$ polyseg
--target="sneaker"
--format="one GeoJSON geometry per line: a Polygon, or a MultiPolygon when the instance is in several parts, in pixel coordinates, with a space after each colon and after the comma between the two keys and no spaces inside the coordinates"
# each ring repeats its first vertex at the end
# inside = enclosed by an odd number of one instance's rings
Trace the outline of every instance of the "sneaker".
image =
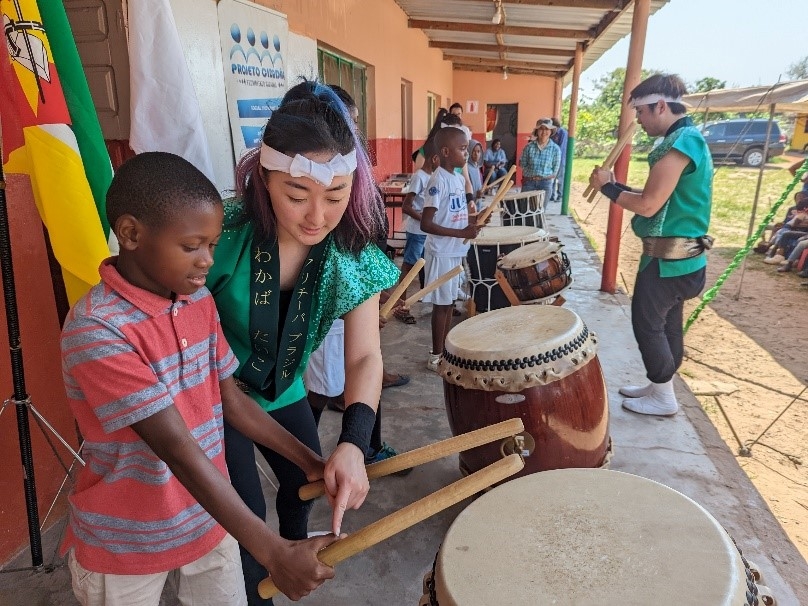
{"type": "Polygon", "coordinates": [[[787,260],[782,254],[777,254],[773,256],[763,259],[763,263],[774,265],[778,265],[782,262],[787,260]]]}
{"type": "Polygon", "coordinates": [[[777,271],[782,273],[785,272],[790,272],[792,269],[790,263],[786,260],[785,264],[781,264],[781,266],[777,268],[777,271]]]}
{"type": "Polygon", "coordinates": [[[433,372],[438,372],[438,365],[440,358],[440,354],[434,354],[430,353],[427,363],[427,369],[433,372]]]}
{"type": "MultiPolygon", "coordinates": [[[[365,464],[368,465],[375,463],[397,456],[398,453],[384,441],[381,448],[375,454],[365,457],[365,464]]],[[[390,475],[403,476],[407,475],[412,471],[412,467],[407,469],[403,470],[390,475]]]]}

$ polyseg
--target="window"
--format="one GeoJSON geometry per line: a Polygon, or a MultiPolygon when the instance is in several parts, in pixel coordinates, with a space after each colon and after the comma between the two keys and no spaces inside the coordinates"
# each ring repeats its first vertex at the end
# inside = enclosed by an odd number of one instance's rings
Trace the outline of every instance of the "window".
{"type": "Polygon", "coordinates": [[[367,125],[366,66],[344,58],[329,51],[318,49],[318,68],[320,80],[326,84],[335,84],[346,90],[354,99],[359,110],[359,127],[362,133],[367,133],[367,125]]]}
{"type": "Polygon", "coordinates": [[[434,93],[430,92],[427,92],[427,132],[430,131],[435,121],[440,102],[440,97],[434,93]]]}

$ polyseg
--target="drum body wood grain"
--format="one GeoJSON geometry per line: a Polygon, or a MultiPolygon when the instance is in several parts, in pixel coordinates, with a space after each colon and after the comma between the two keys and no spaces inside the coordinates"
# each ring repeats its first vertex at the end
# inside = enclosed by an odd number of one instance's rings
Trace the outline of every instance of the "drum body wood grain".
{"type": "MultiPolygon", "coordinates": [[[[553,469],[575,467],[597,467],[603,464],[609,449],[608,400],[602,370],[596,354],[596,338],[573,311],[559,307],[537,306],[517,306],[485,313],[469,319],[452,329],[446,339],[446,348],[438,371],[444,379],[445,404],[452,434],[457,435],[510,418],[521,418],[529,435],[535,443],[535,449],[526,458],[522,475],[553,469]]],[[[460,453],[461,468],[467,472],[474,472],[502,457],[501,444],[495,443],[460,453]]]]}
{"type": "Polygon", "coordinates": [[[774,603],[760,598],[768,591],[757,585],[746,561],[726,531],[705,509],[681,493],[651,480],[617,471],[586,469],[564,469],[533,475],[508,482],[479,497],[461,512],[449,528],[437,556],[421,604],[447,606],[471,606],[494,604],[501,606],[547,605],[653,606],[745,606],[774,603]]]}
{"type": "Polygon", "coordinates": [[[570,264],[569,260],[562,250],[562,246],[556,242],[536,242],[522,247],[507,254],[498,262],[498,266],[513,289],[520,301],[532,301],[549,297],[559,293],[569,286],[572,280],[570,264]]]}

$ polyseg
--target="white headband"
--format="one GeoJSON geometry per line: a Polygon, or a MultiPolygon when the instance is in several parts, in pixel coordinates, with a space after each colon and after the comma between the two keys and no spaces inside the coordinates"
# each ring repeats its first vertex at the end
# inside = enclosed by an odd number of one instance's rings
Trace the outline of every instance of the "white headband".
{"type": "Polygon", "coordinates": [[[337,154],[330,160],[324,163],[315,162],[297,153],[293,158],[261,143],[259,160],[262,167],[268,170],[282,171],[296,177],[306,176],[324,186],[329,186],[335,176],[346,176],[352,174],[357,166],[356,149],[345,155],[337,154]]]}
{"type": "Polygon", "coordinates": [[[632,99],[630,103],[631,107],[635,108],[639,106],[653,104],[663,99],[666,103],[678,103],[683,105],[687,105],[681,97],[672,97],[654,93],[638,98],[632,99]]]}

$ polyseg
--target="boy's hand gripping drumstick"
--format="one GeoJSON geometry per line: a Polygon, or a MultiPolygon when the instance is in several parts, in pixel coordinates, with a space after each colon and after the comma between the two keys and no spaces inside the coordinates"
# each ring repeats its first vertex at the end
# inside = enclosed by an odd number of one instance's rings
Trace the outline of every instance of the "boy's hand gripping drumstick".
{"type": "Polygon", "coordinates": [[[425,295],[434,290],[449,280],[463,272],[463,266],[460,265],[441,276],[437,279],[406,299],[404,303],[405,307],[408,307],[419,300],[425,295]]]}
{"type": "Polygon", "coordinates": [[[421,258],[414,264],[412,268],[396,287],[385,304],[380,309],[379,315],[384,319],[388,319],[392,310],[401,296],[409,285],[415,278],[425,263],[425,259],[421,258]]]}
{"type": "MultiPolygon", "coordinates": [[[[601,168],[611,170],[625,147],[629,143],[633,137],[636,129],[636,123],[632,121],[619,138],[614,147],[604,161],[601,168]]],[[[591,204],[598,192],[590,186],[587,186],[583,194],[591,204]]]]}
{"type": "MultiPolygon", "coordinates": [[[[512,454],[415,502],[394,513],[387,516],[350,535],[331,544],[318,553],[318,558],[322,563],[332,566],[380,542],[477,493],[492,485],[518,473],[524,466],[524,461],[520,455],[512,454]]],[[[270,577],[260,582],[258,588],[259,595],[265,599],[273,597],[278,591],[270,577]]]]}
{"type": "MultiPolygon", "coordinates": [[[[524,425],[521,418],[514,418],[469,432],[432,444],[409,451],[370,465],[366,467],[367,476],[369,480],[375,479],[401,471],[495,441],[505,439],[516,435],[524,431],[524,425]]],[[[299,499],[304,500],[311,500],[323,495],[325,491],[325,485],[322,479],[302,486],[299,490],[299,499]]]]}

